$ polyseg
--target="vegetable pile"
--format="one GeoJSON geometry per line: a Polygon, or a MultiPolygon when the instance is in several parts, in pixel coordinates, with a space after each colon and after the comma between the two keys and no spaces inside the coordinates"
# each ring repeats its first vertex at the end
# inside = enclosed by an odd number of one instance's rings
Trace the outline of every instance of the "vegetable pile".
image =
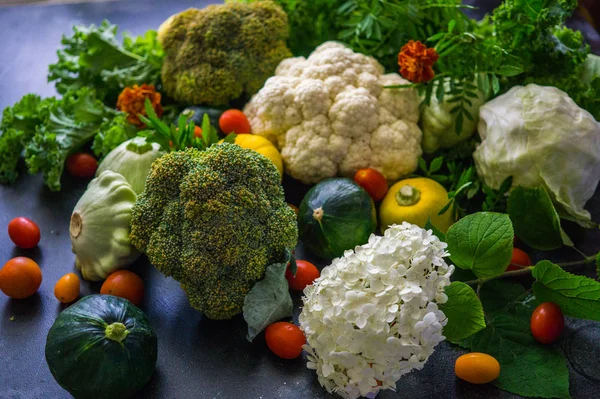
{"type": "MultiPolygon", "coordinates": [[[[586,207],[600,183],[600,58],[591,54],[582,34],[563,25],[578,5],[575,0],[507,0],[480,22],[468,17],[460,0],[385,0],[373,2],[350,0],[229,0],[226,4],[182,11],[142,37],[117,39],[117,27],[106,21],[99,26],[77,27],[63,41],[48,77],[62,97],[43,98],[31,93],[4,110],[0,128],[0,184],[14,183],[22,154],[29,173],[41,172],[49,190],[61,190],[65,169],[72,178],[91,181],[72,212],[69,230],[75,264],[53,285],[55,299],[67,306],[48,333],[45,358],[56,381],[76,398],[127,398],[143,387],[152,377],[157,358],[157,338],[142,310],[147,302],[142,277],[126,269],[143,255],[164,275],[179,281],[192,307],[212,319],[222,320],[241,315],[247,324],[250,343],[263,336],[269,349],[284,360],[303,356],[326,391],[350,399],[395,389],[403,375],[421,369],[442,340],[468,351],[454,363],[455,376],[472,384],[489,384],[524,397],[569,398],[569,371],[559,346],[569,317],[600,321],[600,282],[572,271],[595,264],[600,271],[600,253],[586,254],[577,248],[579,230],[600,228],[586,207]],[[293,255],[299,239],[309,253],[329,264],[324,269],[293,255]],[[554,264],[548,251],[562,248],[578,254],[579,260],[554,264]],[[99,294],[80,298],[81,279],[102,282],[99,294]],[[286,191],[308,184],[302,202],[286,204],[286,191]],[[294,295],[304,302],[294,325],[294,295]]],[[[0,270],[0,291],[20,300],[46,289],[39,264],[23,256],[8,260],[0,270]]],[[[20,216],[8,223],[9,238],[24,251],[33,251],[43,237],[34,221],[20,216]]]]}

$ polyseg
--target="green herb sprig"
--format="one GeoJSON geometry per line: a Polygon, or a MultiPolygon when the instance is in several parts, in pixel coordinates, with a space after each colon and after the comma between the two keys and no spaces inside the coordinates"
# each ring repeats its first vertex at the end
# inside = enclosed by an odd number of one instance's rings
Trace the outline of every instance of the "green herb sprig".
{"type": "MultiPolygon", "coordinates": [[[[160,144],[162,148],[168,151],[177,151],[184,150],[188,148],[196,148],[200,150],[205,150],[214,144],[218,144],[221,140],[216,129],[211,126],[209,118],[207,114],[204,115],[200,134],[197,135],[198,131],[194,122],[190,120],[192,115],[180,115],[177,125],[164,123],[157,115],[148,99],[146,99],[145,106],[146,116],[139,114],[140,120],[146,124],[149,129],[139,133],[150,141],[160,144]]],[[[223,138],[223,142],[234,143],[236,138],[236,134],[230,133],[223,138]]]]}

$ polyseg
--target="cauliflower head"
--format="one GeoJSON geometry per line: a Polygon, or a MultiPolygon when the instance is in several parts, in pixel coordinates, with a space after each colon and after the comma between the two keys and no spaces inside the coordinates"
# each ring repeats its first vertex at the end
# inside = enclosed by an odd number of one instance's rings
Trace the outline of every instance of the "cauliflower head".
{"type": "Polygon", "coordinates": [[[414,369],[421,369],[438,343],[445,339],[441,332],[448,320],[438,306],[448,300],[443,288],[449,285],[454,266],[447,264],[443,258],[447,256],[446,245],[429,231],[405,222],[401,225],[393,225],[381,236],[372,235],[368,243],[344,254],[321,272],[321,276],[305,289],[304,307],[298,321],[307,338],[308,368],[316,370],[319,382],[331,393],[335,392],[346,399],[354,399],[361,396],[374,397],[380,390],[395,389],[397,379],[414,369]]]}
{"type": "Polygon", "coordinates": [[[280,61],[292,55],[285,43],[290,33],[286,13],[277,5],[270,1],[260,1],[250,4],[237,3],[222,5],[212,5],[200,10],[192,8],[171,17],[162,24],[159,30],[159,38],[165,52],[165,57],[162,72],[162,81],[165,92],[177,101],[188,104],[225,105],[238,98],[248,98],[262,87],[266,79],[273,74],[280,61]]]}
{"type": "Polygon", "coordinates": [[[564,92],[556,88],[530,84],[526,86],[516,86],[504,94],[487,103],[481,108],[478,131],[482,141],[473,154],[478,173],[484,183],[494,189],[498,189],[506,178],[513,176],[513,186],[536,187],[544,185],[560,212],[584,223],[591,220],[591,214],[583,207],[593,195],[600,181],[600,125],[589,112],[581,108],[564,92]]]}
{"type": "Polygon", "coordinates": [[[187,295],[191,305],[212,319],[226,319],[242,312],[244,298],[256,281],[263,278],[267,266],[285,259],[286,253],[295,247],[298,235],[295,212],[285,203],[279,172],[269,159],[255,152],[233,144],[224,143],[212,146],[204,152],[194,149],[166,154],[155,161],[147,180],[145,190],[139,197],[132,210],[131,241],[136,247],[147,255],[150,261],[158,270],[180,282],[187,295]]]}
{"type": "Polygon", "coordinates": [[[397,74],[383,74],[384,68],[373,58],[357,53],[337,42],[326,42],[317,48],[308,58],[300,57],[286,59],[278,65],[275,76],[269,78],[263,87],[246,106],[244,111],[250,121],[253,133],[267,137],[280,149],[286,171],[293,177],[307,184],[316,183],[326,178],[339,175],[351,176],[359,169],[369,167],[377,169],[389,180],[395,180],[416,170],[421,150],[422,132],[417,125],[419,118],[419,97],[415,89],[383,89],[387,85],[409,84],[397,74]]]}

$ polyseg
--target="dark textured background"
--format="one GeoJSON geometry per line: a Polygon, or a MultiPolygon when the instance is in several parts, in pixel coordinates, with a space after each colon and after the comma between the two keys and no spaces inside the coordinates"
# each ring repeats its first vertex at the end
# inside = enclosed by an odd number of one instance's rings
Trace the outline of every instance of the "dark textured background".
{"type": "MultiPolygon", "coordinates": [[[[242,318],[218,322],[205,319],[190,307],[176,282],[161,275],[143,259],[132,267],[146,282],[146,298],[142,308],[147,314],[159,337],[159,357],[157,370],[151,381],[137,397],[167,399],[220,398],[330,398],[319,385],[313,372],[306,369],[304,359],[284,361],[271,354],[260,335],[252,345],[245,340],[245,326],[242,318]]],[[[58,278],[74,269],[68,234],[68,223],[71,211],[88,183],[65,178],[62,193],[51,193],[43,185],[40,176],[28,176],[23,172],[17,183],[11,187],[0,186],[0,265],[14,256],[22,255],[34,258],[43,270],[44,280],[38,293],[27,300],[11,300],[0,294],[0,399],[60,399],[70,397],[54,382],[44,359],[45,337],[56,316],[64,308],[53,298],[53,287],[58,278]],[[5,227],[10,219],[20,215],[30,217],[38,223],[42,231],[42,240],[38,249],[25,251],[15,249],[9,239],[5,227]]],[[[169,15],[191,6],[202,7],[207,1],[136,1],[125,2],[0,8],[0,32],[3,38],[0,48],[0,109],[12,104],[30,91],[44,96],[55,94],[52,86],[46,83],[47,65],[55,60],[55,52],[62,34],[69,32],[73,24],[98,23],[105,18],[136,35],[156,27],[169,15]]],[[[458,380],[453,375],[454,360],[462,352],[445,343],[440,345],[423,370],[411,373],[400,381],[397,393],[385,392],[379,398],[511,398],[516,397],[490,386],[474,386],[458,380]]],[[[570,368],[577,370],[571,373],[571,393],[574,398],[596,398],[599,390],[600,324],[577,321],[570,323],[560,346],[566,350],[570,368]]],[[[570,232],[580,248],[589,254],[600,249],[600,232],[584,232],[573,228],[570,232]]],[[[286,180],[285,185],[289,201],[298,205],[306,188],[286,180]]],[[[588,204],[596,220],[600,220],[600,194],[588,204]]],[[[84,282],[82,294],[99,292],[99,285],[84,282]]],[[[574,257],[574,253],[558,251],[550,255],[555,259],[560,260],[574,257]]],[[[483,10],[493,7],[494,1],[469,1],[481,4],[483,10]]],[[[588,37],[597,43],[598,35],[579,21],[587,29],[588,37]]],[[[296,254],[302,259],[303,251],[299,248],[296,254]]],[[[541,254],[533,254],[535,260],[541,254]]]]}

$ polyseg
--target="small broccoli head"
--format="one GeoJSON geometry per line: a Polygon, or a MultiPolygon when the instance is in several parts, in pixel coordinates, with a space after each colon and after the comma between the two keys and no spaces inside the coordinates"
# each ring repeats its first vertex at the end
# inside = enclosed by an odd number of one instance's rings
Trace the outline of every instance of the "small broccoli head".
{"type": "Polygon", "coordinates": [[[162,73],[162,78],[164,89],[168,95],[178,101],[189,104],[226,105],[238,98],[248,98],[260,89],[267,78],[273,75],[279,62],[292,55],[286,46],[289,30],[286,13],[278,6],[269,0],[249,4],[237,3],[222,5],[212,5],[201,10],[189,9],[171,18],[161,30],[161,39],[165,52],[165,57],[162,73]]]}
{"type": "Polygon", "coordinates": [[[279,174],[272,162],[258,153],[232,144],[214,145],[204,152],[193,149],[167,154],[155,161],[147,181],[145,190],[139,197],[133,209],[131,241],[137,248],[146,253],[151,263],[167,276],[171,276],[181,283],[192,306],[213,319],[228,319],[241,312],[245,297],[256,281],[263,278],[267,266],[283,260],[287,251],[296,245],[298,233],[295,214],[286,204],[279,174]]]}

